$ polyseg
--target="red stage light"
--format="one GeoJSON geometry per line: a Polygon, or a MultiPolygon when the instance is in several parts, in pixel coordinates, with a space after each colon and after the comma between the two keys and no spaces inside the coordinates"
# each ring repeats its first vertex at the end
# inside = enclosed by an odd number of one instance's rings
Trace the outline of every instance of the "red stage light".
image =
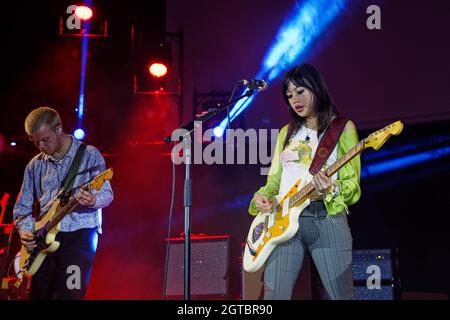
{"type": "Polygon", "coordinates": [[[78,18],[82,20],[88,20],[92,17],[93,13],[91,9],[89,7],[85,6],[79,6],[75,9],[75,13],[78,18]]]}
{"type": "Polygon", "coordinates": [[[154,63],[149,67],[149,71],[151,75],[158,78],[162,77],[166,75],[168,70],[167,66],[161,63],[154,63]]]}

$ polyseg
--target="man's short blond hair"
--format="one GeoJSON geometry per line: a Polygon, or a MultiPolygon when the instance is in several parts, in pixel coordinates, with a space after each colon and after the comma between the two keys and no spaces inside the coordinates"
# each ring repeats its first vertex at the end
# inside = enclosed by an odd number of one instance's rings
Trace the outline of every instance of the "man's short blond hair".
{"type": "Polygon", "coordinates": [[[61,125],[61,120],[59,115],[57,111],[49,107],[38,107],[30,112],[27,116],[25,120],[25,130],[28,135],[36,133],[40,128],[46,125],[54,131],[57,127],[61,125]]]}

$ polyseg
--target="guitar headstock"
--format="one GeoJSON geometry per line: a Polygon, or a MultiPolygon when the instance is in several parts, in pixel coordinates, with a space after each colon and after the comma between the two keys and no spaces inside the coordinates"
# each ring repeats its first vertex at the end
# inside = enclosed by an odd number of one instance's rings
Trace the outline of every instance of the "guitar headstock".
{"type": "Polygon", "coordinates": [[[393,135],[398,135],[402,132],[403,128],[403,124],[401,121],[397,121],[371,134],[365,139],[364,140],[364,147],[366,148],[371,147],[375,150],[377,150],[393,135]]]}
{"type": "Polygon", "coordinates": [[[113,172],[112,168],[110,168],[106,170],[99,174],[95,177],[93,179],[89,184],[89,189],[94,189],[94,188],[98,191],[103,185],[106,180],[111,180],[113,176],[113,172]]]}

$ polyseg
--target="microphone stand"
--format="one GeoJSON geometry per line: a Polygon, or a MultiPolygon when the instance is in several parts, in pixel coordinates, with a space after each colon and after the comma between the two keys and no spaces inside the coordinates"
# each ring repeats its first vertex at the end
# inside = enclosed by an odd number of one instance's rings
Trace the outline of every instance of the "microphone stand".
{"type": "MultiPolygon", "coordinates": [[[[200,121],[201,122],[208,120],[212,118],[238,101],[246,97],[251,97],[257,88],[249,87],[249,89],[241,96],[228,102],[228,103],[221,107],[208,110],[206,113],[194,120],[190,121],[186,124],[179,128],[189,131],[183,136],[183,143],[185,143],[184,153],[185,157],[185,172],[184,195],[184,206],[185,210],[184,221],[184,232],[185,236],[184,251],[184,300],[190,300],[190,221],[190,216],[192,204],[192,182],[190,178],[190,168],[192,155],[191,150],[191,141],[190,136],[194,128],[194,122],[200,121]]],[[[164,138],[164,143],[168,144],[172,141],[171,136],[164,138]]]]}

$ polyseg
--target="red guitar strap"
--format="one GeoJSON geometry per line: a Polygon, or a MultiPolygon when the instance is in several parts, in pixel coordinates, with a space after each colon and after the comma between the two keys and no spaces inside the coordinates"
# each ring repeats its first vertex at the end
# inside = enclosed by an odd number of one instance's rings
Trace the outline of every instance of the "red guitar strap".
{"type": "Polygon", "coordinates": [[[320,142],[317,148],[314,158],[310,167],[309,171],[312,175],[316,175],[320,170],[329,157],[331,153],[335,147],[344,128],[346,124],[349,119],[344,118],[340,117],[336,117],[331,123],[320,142]]]}

